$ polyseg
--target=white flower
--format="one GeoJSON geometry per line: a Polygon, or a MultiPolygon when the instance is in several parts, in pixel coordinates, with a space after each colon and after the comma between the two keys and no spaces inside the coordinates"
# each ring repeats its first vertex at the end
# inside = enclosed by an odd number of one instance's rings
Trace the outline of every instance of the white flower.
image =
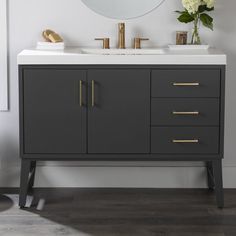
{"type": "Polygon", "coordinates": [[[203,1],[207,6],[209,8],[213,8],[215,4],[215,0],[203,0],[203,1]]]}
{"type": "MultiPolygon", "coordinates": [[[[182,3],[185,9],[191,14],[193,14],[197,12],[199,8],[200,5],[202,5],[202,0],[182,0],[182,3]]],[[[203,0],[208,2],[210,1],[214,1],[212,0],[203,0]]]]}

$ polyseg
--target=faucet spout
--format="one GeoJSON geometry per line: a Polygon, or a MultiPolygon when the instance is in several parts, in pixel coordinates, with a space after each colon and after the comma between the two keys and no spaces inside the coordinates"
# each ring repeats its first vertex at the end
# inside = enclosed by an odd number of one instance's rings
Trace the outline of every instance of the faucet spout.
{"type": "Polygon", "coordinates": [[[125,49],[125,23],[119,23],[118,26],[118,48],[121,49],[125,49]]]}

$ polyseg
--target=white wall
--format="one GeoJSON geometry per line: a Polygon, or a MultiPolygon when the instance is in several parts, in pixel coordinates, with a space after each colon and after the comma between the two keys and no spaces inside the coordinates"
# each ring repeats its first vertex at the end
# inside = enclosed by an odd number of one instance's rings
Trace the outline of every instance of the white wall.
{"type": "Polygon", "coordinates": [[[7,30],[7,0],[4,0],[0,1],[0,33],[1,37],[0,38],[0,111],[4,111],[8,110],[8,66],[7,68],[8,60],[8,51],[7,42],[8,44],[7,35],[8,37],[7,30]]]}
{"type": "MultiPolygon", "coordinates": [[[[112,45],[116,45],[117,31],[116,24],[120,21],[104,18],[91,11],[79,0],[9,0],[9,34],[10,66],[10,78],[9,82],[10,90],[10,112],[0,113],[0,186],[18,186],[19,180],[18,127],[18,86],[16,56],[22,49],[32,47],[40,37],[41,31],[46,28],[51,28],[62,34],[68,45],[89,46],[96,46],[100,42],[94,42],[93,38],[106,36],[112,38],[112,45]]],[[[68,167],[80,164],[78,163],[43,163],[37,174],[37,186],[108,186],[171,187],[205,187],[205,171],[201,164],[187,163],[140,163],[128,163],[132,166],[143,165],[157,166],[161,165],[166,167],[124,167],[118,167],[126,164],[118,162],[116,167],[111,167],[111,163],[102,163],[110,167],[68,167]]],[[[202,36],[205,41],[225,51],[228,56],[226,99],[226,126],[224,172],[225,187],[236,187],[236,115],[235,103],[236,75],[236,68],[235,64],[236,58],[236,16],[235,12],[236,4],[235,0],[222,1],[218,0],[214,14],[215,22],[215,32],[202,29],[202,36]]],[[[183,25],[177,22],[174,10],[181,9],[180,0],[167,0],[159,8],[144,17],[133,20],[126,21],[127,27],[127,42],[131,44],[131,38],[137,35],[148,37],[152,40],[146,46],[161,46],[174,42],[175,30],[191,29],[189,25],[183,25]]]]}

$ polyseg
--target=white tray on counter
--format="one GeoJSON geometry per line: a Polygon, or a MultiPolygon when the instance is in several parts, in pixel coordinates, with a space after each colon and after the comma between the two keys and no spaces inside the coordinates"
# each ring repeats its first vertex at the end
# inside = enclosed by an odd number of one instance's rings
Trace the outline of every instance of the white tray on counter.
{"type": "Polygon", "coordinates": [[[65,43],[63,42],[56,43],[48,42],[37,42],[36,49],[39,50],[64,50],[65,48],[65,43]]]}
{"type": "Polygon", "coordinates": [[[186,45],[168,45],[169,49],[172,50],[205,50],[209,49],[210,46],[208,45],[194,45],[188,44],[186,45]]]}

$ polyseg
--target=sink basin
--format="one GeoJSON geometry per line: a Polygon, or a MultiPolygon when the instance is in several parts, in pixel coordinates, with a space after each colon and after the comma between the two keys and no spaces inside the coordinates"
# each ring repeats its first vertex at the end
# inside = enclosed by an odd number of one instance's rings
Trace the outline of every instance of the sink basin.
{"type": "Polygon", "coordinates": [[[89,48],[87,49],[83,48],[85,49],[81,49],[81,53],[83,54],[87,54],[104,55],[156,55],[165,54],[165,50],[160,48],[152,49],[93,49],[89,48]]]}

